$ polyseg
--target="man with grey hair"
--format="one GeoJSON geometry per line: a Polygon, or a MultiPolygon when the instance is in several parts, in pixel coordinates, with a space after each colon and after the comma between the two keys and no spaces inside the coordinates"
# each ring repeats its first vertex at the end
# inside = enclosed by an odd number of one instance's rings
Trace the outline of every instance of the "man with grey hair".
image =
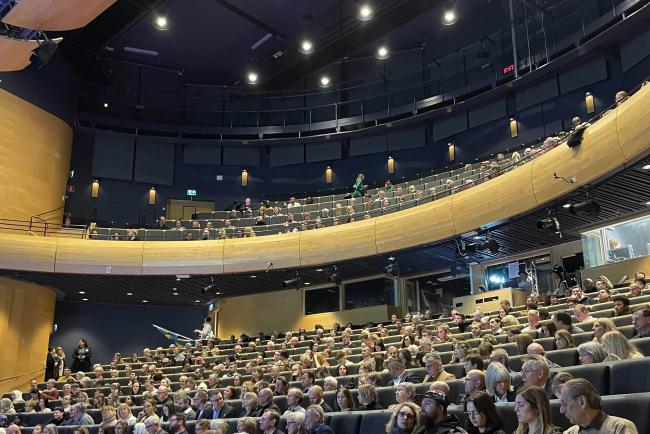
{"type": "Polygon", "coordinates": [[[600,433],[615,434],[638,434],[638,431],[634,423],[629,420],[622,418],[608,415],[602,410],[601,403],[601,396],[593,385],[587,380],[580,378],[576,378],[565,383],[560,394],[560,412],[574,425],[566,430],[563,434],[596,434],[600,433]]]}
{"type": "Polygon", "coordinates": [[[320,406],[316,405],[312,405],[307,408],[305,416],[305,424],[306,429],[309,434],[335,434],[331,427],[330,427],[324,423],[324,411],[320,406]]]}
{"type": "Polygon", "coordinates": [[[406,371],[403,363],[398,359],[389,359],[386,364],[389,374],[391,378],[388,385],[395,386],[403,382],[420,383],[421,379],[416,372],[412,372],[406,371]]]}
{"type": "Polygon", "coordinates": [[[289,414],[298,412],[301,413],[305,413],[305,409],[301,406],[301,402],[303,395],[302,391],[300,389],[293,387],[288,390],[286,395],[288,408],[283,414],[283,416],[288,416],[289,414]]]}
{"type": "Polygon", "coordinates": [[[169,434],[162,429],[159,416],[153,415],[146,418],[144,422],[145,427],[148,434],[169,434]]]}
{"type": "Polygon", "coordinates": [[[448,381],[457,378],[452,374],[444,370],[444,366],[439,355],[434,353],[428,353],[423,357],[422,361],[424,365],[427,370],[427,373],[424,378],[422,382],[424,383],[436,381],[448,381]]]}
{"type": "Polygon", "coordinates": [[[92,417],[86,413],[87,406],[83,403],[76,403],[71,407],[70,412],[70,418],[61,425],[73,425],[77,426],[86,425],[94,425],[95,423],[92,417]]]}
{"type": "Polygon", "coordinates": [[[325,377],[323,383],[323,387],[324,391],[337,391],[338,389],[338,380],[334,377],[330,376],[326,376],[328,377],[325,377]]]}
{"type": "Polygon", "coordinates": [[[387,408],[390,410],[394,410],[400,405],[406,402],[414,402],[416,393],[416,388],[414,384],[409,382],[404,382],[396,386],[395,389],[396,404],[391,405],[387,408]]]}
{"type": "Polygon", "coordinates": [[[258,396],[258,408],[256,414],[257,417],[262,417],[265,411],[270,410],[281,414],[278,406],[273,403],[273,391],[268,388],[264,388],[259,391],[258,396]]]}
{"type": "Polygon", "coordinates": [[[315,385],[311,388],[310,388],[307,394],[312,405],[316,405],[320,407],[324,412],[333,412],[333,410],[323,399],[323,390],[319,385],[315,385]]]}
{"type": "Polygon", "coordinates": [[[305,434],[305,413],[298,412],[294,412],[286,415],[287,434],[305,434]]]}
{"type": "Polygon", "coordinates": [[[522,365],[521,373],[524,386],[536,386],[544,389],[550,399],[553,395],[550,378],[550,371],[546,359],[538,355],[531,355],[522,365]]]}

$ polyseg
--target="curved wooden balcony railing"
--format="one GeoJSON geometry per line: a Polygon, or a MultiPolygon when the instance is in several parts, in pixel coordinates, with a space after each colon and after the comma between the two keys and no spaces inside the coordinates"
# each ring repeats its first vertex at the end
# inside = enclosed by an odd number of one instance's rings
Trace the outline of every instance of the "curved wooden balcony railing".
{"type": "Polygon", "coordinates": [[[276,268],[286,268],[318,265],[375,255],[440,241],[494,222],[514,217],[543,205],[596,180],[646,155],[650,149],[650,86],[644,86],[619,107],[608,112],[586,130],[581,146],[570,148],[564,144],[501,176],[450,196],[424,205],[368,220],[316,230],[265,237],[206,241],[132,242],[34,237],[0,234],[0,268],[65,273],[106,274],[109,266],[112,274],[152,275],[237,273],[265,270],[270,260],[276,268]],[[554,179],[554,172],[566,178],[576,177],[576,183],[570,184],[554,179]]]}

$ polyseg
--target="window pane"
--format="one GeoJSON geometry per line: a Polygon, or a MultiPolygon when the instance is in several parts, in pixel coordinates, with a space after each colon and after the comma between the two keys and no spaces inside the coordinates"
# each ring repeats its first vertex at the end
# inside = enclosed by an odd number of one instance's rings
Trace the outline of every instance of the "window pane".
{"type": "Polygon", "coordinates": [[[338,311],[339,309],[339,287],[337,286],[326,288],[309,290],[305,290],[305,315],[338,311]]]}
{"type": "Polygon", "coordinates": [[[345,310],[380,305],[394,305],[394,283],[392,279],[382,278],[365,281],[345,284],[345,310]]]}

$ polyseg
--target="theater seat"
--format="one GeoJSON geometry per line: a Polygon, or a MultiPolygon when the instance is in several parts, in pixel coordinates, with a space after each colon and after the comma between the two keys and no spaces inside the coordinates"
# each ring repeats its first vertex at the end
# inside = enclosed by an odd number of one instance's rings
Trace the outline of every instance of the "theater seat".
{"type": "Polygon", "coordinates": [[[640,352],[646,356],[650,356],[650,338],[641,338],[639,339],[634,339],[630,341],[637,347],[637,348],[640,352]]]}
{"type": "Polygon", "coordinates": [[[638,433],[650,433],[650,412],[647,411],[650,409],[650,393],[647,392],[643,393],[636,393],[623,396],[604,396],[602,399],[602,408],[608,414],[624,417],[634,422],[637,428],[638,433]]]}
{"type": "Polygon", "coordinates": [[[454,375],[457,379],[465,376],[464,364],[456,363],[454,364],[450,364],[445,366],[445,371],[446,371],[454,375]]]}
{"type": "Polygon", "coordinates": [[[378,401],[383,408],[388,408],[388,406],[396,403],[395,388],[391,386],[386,387],[381,387],[377,388],[378,397],[378,401]]]}
{"type": "Polygon", "coordinates": [[[330,413],[328,424],[336,434],[355,434],[359,433],[363,415],[362,413],[330,413]]]}
{"type": "Polygon", "coordinates": [[[601,395],[605,395],[609,394],[610,382],[610,371],[609,366],[604,366],[601,364],[593,364],[591,365],[575,366],[559,369],[555,372],[567,372],[573,375],[574,377],[586,379],[594,385],[601,395]]]}
{"type": "Polygon", "coordinates": [[[650,388],[650,378],[647,373],[650,372],[650,358],[641,358],[608,363],[610,367],[610,385],[609,390],[612,395],[621,394],[647,392],[650,388]]]}
{"type": "Polygon", "coordinates": [[[389,420],[391,415],[391,413],[387,411],[381,410],[371,411],[363,412],[360,427],[359,434],[379,434],[385,432],[385,427],[389,420]]]}
{"type": "Polygon", "coordinates": [[[551,351],[547,353],[547,358],[557,364],[563,367],[574,366],[578,364],[578,354],[575,348],[567,348],[569,349],[551,351]]]}

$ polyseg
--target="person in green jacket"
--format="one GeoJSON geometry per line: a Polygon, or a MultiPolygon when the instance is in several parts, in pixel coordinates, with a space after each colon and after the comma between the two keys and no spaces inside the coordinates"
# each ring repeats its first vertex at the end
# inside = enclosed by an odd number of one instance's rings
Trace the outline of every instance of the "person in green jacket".
{"type": "Polygon", "coordinates": [[[353,186],[353,188],[352,197],[356,198],[359,197],[363,197],[365,194],[367,187],[368,186],[364,184],[365,178],[364,174],[360,173],[359,173],[357,177],[353,186]]]}

